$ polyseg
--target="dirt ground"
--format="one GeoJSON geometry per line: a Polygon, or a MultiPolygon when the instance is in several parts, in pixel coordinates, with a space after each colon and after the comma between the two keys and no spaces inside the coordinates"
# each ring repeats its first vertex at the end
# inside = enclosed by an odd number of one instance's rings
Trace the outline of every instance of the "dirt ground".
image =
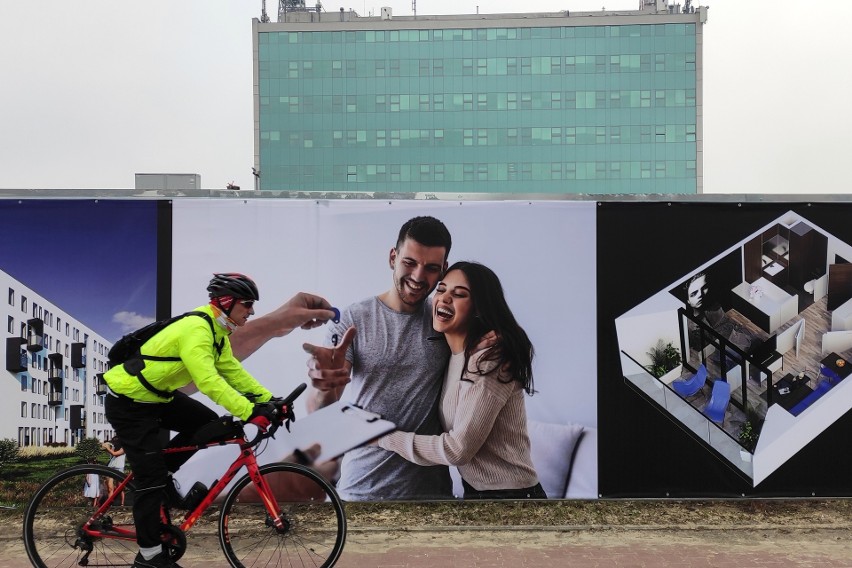
{"type": "MultiPolygon", "coordinates": [[[[790,528],[829,529],[852,528],[852,499],[814,500],[617,500],[577,501],[525,501],[397,503],[346,503],[346,511],[350,530],[395,529],[416,530],[457,527],[484,529],[529,528],[608,530],[617,528],[623,530],[674,527],[684,529],[691,528],[733,529],[740,527],[785,529],[790,528]]],[[[4,536],[21,530],[22,510],[0,510],[0,529],[4,536]]]]}
{"type": "MultiPolygon", "coordinates": [[[[389,557],[404,549],[431,550],[496,550],[502,547],[554,550],[568,546],[578,551],[584,547],[654,547],[654,554],[689,546],[731,549],[738,545],[752,552],[778,553],[788,549],[797,559],[817,554],[822,561],[807,566],[848,566],[852,551],[852,500],[780,500],[666,501],[600,500],[594,501],[405,503],[347,503],[349,535],[341,567],[366,566],[365,560],[384,554],[389,557]]],[[[1,511],[0,520],[0,568],[15,567],[26,558],[20,539],[21,511],[1,511]]],[[[206,568],[218,568],[221,554],[210,557],[209,551],[218,549],[213,522],[201,522],[188,536],[190,545],[187,560],[205,560],[206,568]]],[[[678,566],[676,557],[672,563],[660,562],[659,566],[678,566]]]]}
{"type": "Polygon", "coordinates": [[[685,501],[665,500],[620,500],[474,503],[470,502],[436,503],[351,503],[347,504],[347,516],[352,527],[509,527],[548,527],[601,529],[619,527],[624,529],[634,527],[727,528],[746,527],[849,527],[852,523],[852,500],[689,500],[685,501]]]}

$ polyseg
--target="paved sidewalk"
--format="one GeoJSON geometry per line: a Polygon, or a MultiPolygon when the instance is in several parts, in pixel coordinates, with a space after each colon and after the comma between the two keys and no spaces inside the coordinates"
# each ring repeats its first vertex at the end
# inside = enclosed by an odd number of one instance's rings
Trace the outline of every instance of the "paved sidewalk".
{"type": "MultiPolygon", "coordinates": [[[[385,530],[379,529],[351,530],[338,568],[523,568],[527,567],[616,568],[738,568],[761,567],[849,568],[852,564],[852,535],[847,527],[836,529],[829,526],[788,528],[750,527],[736,529],[656,527],[568,528],[564,529],[525,527],[521,529],[484,529],[470,528],[385,530]]],[[[183,567],[226,568],[227,564],[213,536],[190,537],[188,554],[180,562],[183,567]]],[[[22,568],[29,565],[19,540],[14,535],[2,534],[0,568],[22,568]]]]}
{"type": "Polygon", "coordinates": [[[804,566],[814,568],[847,568],[852,566],[852,539],[847,531],[820,530],[784,531],[775,529],[738,531],[718,530],[639,529],[629,530],[620,528],[599,530],[504,530],[500,531],[454,530],[450,532],[410,531],[380,534],[354,533],[339,564],[339,568],[416,568],[439,567],[477,568],[528,567],[628,568],[637,567],[660,568],[724,568],[804,566]]]}

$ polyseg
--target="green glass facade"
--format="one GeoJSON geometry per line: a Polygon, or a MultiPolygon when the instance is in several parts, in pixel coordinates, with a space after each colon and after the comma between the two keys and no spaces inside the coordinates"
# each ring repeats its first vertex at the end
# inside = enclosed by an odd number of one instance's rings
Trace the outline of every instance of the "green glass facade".
{"type": "Polygon", "coordinates": [[[366,18],[358,18],[358,29],[348,29],[343,22],[328,31],[320,24],[255,24],[256,70],[256,165],[260,172],[259,188],[265,190],[354,192],[599,194],[606,193],[699,193],[701,185],[700,142],[700,23],[684,14],[680,21],[643,16],[639,24],[626,15],[618,25],[553,25],[553,18],[532,19],[522,27],[504,26],[507,20],[489,19],[487,27],[465,27],[464,21],[413,23],[376,21],[371,29],[363,29],[366,18]]]}

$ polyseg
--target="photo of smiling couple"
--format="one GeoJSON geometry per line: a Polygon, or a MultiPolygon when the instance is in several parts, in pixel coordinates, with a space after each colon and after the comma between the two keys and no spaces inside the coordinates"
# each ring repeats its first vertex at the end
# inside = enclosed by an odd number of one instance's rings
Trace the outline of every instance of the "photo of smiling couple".
{"type": "Polygon", "coordinates": [[[500,280],[492,270],[472,260],[447,264],[452,242],[449,230],[438,218],[420,215],[403,223],[387,261],[392,272],[392,285],[388,290],[342,309],[339,324],[329,326],[324,347],[308,344],[303,345],[310,355],[309,372],[312,390],[307,406],[312,412],[342,398],[397,424],[397,431],[343,455],[337,489],[342,499],[354,501],[453,499],[449,466],[456,466],[462,479],[465,499],[546,499],[531,459],[524,394],[533,394],[532,361],[535,349],[507,303],[500,280]],[[341,338],[335,348],[331,338],[341,338]]]}

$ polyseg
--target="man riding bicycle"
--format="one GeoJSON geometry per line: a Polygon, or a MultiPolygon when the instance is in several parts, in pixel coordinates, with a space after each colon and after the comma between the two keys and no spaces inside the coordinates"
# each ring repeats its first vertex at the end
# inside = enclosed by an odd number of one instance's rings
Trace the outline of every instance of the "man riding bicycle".
{"type": "MultiPolygon", "coordinates": [[[[244,369],[232,352],[229,336],[236,329],[243,326],[254,313],[253,304],[260,299],[257,286],[249,277],[236,273],[217,273],[208,285],[210,303],[193,311],[200,313],[183,317],[166,327],[143,344],[140,355],[112,368],[103,375],[109,389],[105,401],[105,414],[123,444],[127,458],[137,480],[133,513],[139,549],[132,568],[181,568],[168,558],[161,545],[160,507],[167,495],[173,505],[180,505],[171,476],[194,452],[182,452],[165,455],[161,452],[165,445],[172,447],[186,446],[200,427],[218,418],[215,410],[177,390],[192,383],[204,394],[235,417],[265,429],[274,417],[274,406],[268,403],[273,395],[244,369]],[[178,432],[168,443],[163,444],[162,429],[178,432]]],[[[305,316],[310,320],[326,321],[334,315],[326,301],[312,296],[305,316]]]]}

